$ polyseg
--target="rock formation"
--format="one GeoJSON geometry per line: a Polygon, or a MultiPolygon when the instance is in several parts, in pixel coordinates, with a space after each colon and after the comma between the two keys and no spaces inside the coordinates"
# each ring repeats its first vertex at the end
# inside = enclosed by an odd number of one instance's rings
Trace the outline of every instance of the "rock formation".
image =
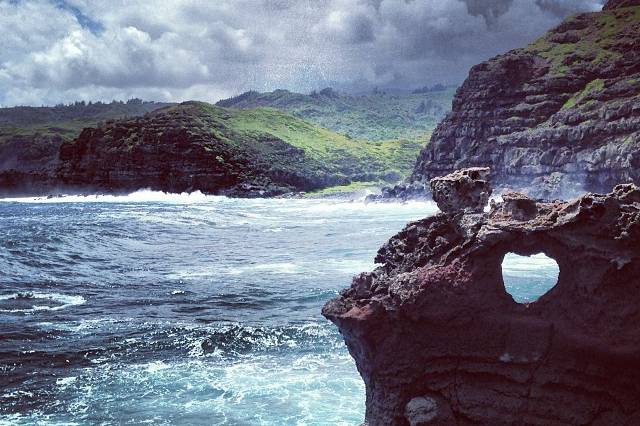
{"type": "Polygon", "coordinates": [[[125,103],[114,101],[108,104],[99,102],[93,103],[77,102],[73,104],[50,107],[31,107],[23,106],[0,108],[0,196],[11,195],[40,195],[49,193],[60,184],[55,178],[55,174],[60,146],[75,139],[86,126],[95,126],[107,119],[113,120],[128,117],[138,117],[150,112],[170,105],[165,103],[145,102],[138,99],[132,99],[125,103]]]}
{"type": "MultiPolygon", "coordinates": [[[[366,421],[369,426],[422,425],[640,425],[640,189],[632,184],[621,184],[605,195],[590,193],[572,201],[538,202],[518,193],[509,193],[487,213],[474,213],[476,205],[410,223],[379,250],[376,260],[382,266],[354,278],[352,285],[324,306],[322,314],[338,326],[366,386],[366,421]],[[556,260],[560,269],[557,285],[537,300],[526,304],[517,303],[505,290],[501,270],[502,259],[510,252],[526,256],[541,252],[556,260]]],[[[465,200],[465,193],[453,195],[459,200],[465,200]]],[[[469,186],[459,185],[462,192],[469,186]]]]}
{"type": "Polygon", "coordinates": [[[604,5],[603,10],[612,10],[618,8],[628,7],[635,6],[640,6],[640,0],[608,0],[606,4],[604,5]]]}
{"type": "Polygon", "coordinates": [[[202,191],[206,193],[242,197],[265,197],[297,192],[316,190],[335,185],[346,185],[354,181],[372,181],[397,178],[395,157],[381,158],[379,144],[349,140],[343,136],[319,128],[285,113],[269,109],[247,110],[232,110],[192,101],[161,109],[138,118],[110,121],[100,126],[84,129],[74,141],[62,144],[59,151],[59,160],[53,181],[67,188],[78,188],[84,192],[129,192],[144,188],[172,192],[202,191]]]}
{"type": "MultiPolygon", "coordinates": [[[[381,142],[355,140],[319,127],[283,112],[266,108],[243,110],[222,108],[202,102],[190,101],[157,109],[140,117],[109,120],[78,130],[75,139],[59,137],[55,144],[44,137],[40,144],[33,136],[12,137],[8,152],[19,146],[31,156],[19,152],[3,156],[4,151],[0,150],[0,194],[37,195],[74,192],[87,193],[124,193],[142,189],[178,192],[200,191],[206,193],[242,197],[264,197],[318,190],[329,187],[364,182],[395,181],[411,171],[411,159],[419,148],[419,144],[396,140],[381,142]],[[37,147],[47,147],[47,152],[37,147]]],[[[3,144],[2,114],[0,113],[0,148],[3,144]]],[[[10,129],[19,135],[23,128],[10,129]]],[[[38,110],[34,115],[38,116],[47,113],[38,110]]]]}
{"type": "Polygon", "coordinates": [[[535,197],[556,197],[566,193],[589,191],[606,191],[618,183],[631,182],[640,183],[640,2],[636,0],[609,0],[602,12],[581,14],[570,18],[535,42],[524,48],[514,50],[473,67],[454,98],[452,112],[439,124],[430,142],[421,152],[409,183],[387,191],[389,196],[404,198],[422,192],[416,186],[425,186],[429,180],[462,167],[491,166],[494,183],[527,190],[535,197]]]}
{"type": "Polygon", "coordinates": [[[461,211],[478,212],[482,212],[488,202],[492,192],[488,182],[490,168],[470,168],[458,171],[446,176],[435,178],[430,181],[431,193],[440,210],[446,213],[453,213],[461,211]]]}
{"type": "Polygon", "coordinates": [[[213,121],[205,114],[188,106],[184,108],[164,109],[140,118],[110,122],[103,126],[84,129],[75,141],[60,146],[59,164],[55,179],[62,185],[72,188],[77,187],[85,191],[112,192],[130,192],[143,188],[179,193],[199,190],[206,193],[240,196],[269,196],[314,187],[314,182],[303,174],[289,173],[285,167],[276,166],[302,163],[304,156],[303,152],[274,137],[258,137],[264,152],[269,152],[272,165],[268,163],[260,153],[238,143],[230,143],[220,124],[213,121]]]}

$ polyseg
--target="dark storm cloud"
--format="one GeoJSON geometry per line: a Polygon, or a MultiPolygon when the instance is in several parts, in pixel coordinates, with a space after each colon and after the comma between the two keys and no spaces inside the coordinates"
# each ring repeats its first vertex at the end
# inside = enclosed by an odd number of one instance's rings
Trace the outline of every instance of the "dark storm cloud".
{"type": "Polygon", "coordinates": [[[0,104],[37,104],[76,100],[106,100],[136,96],[149,99],[178,101],[192,98],[212,101],[249,89],[268,90],[279,88],[307,91],[333,84],[342,88],[403,87],[408,88],[438,83],[461,83],[472,65],[497,54],[533,41],[568,14],[601,8],[599,0],[221,0],[206,2],[199,0],[115,0],[107,2],[95,0],[0,0],[0,104]]]}
{"type": "Polygon", "coordinates": [[[492,26],[497,21],[499,17],[505,14],[513,4],[513,0],[461,0],[466,4],[468,13],[474,16],[482,16],[487,24],[487,26],[492,26]]]}
{"type": "Polygon", "coordinates": [[[357,44],[361,43],[370,42],[374,40],[374,31],[373,24],[372,20],[368,17],[364,15],[356,15],[351,17],[347,25],[349,26],[350,30],[349,37],[349,41],[357,44]]]}

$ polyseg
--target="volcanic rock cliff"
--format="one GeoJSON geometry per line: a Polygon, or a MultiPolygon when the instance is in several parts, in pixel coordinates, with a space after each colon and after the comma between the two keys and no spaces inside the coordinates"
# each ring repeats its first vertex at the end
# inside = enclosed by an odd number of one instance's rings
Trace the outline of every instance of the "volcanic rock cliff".
{"type": "Polygon", "coordinates": [[[494,182],[501,185],[524,188],[536,196],[547,197],[574,190],[605,191],[617,183],[640,182],[640,0],[609,0],[602,12],[581,14],[570,18],[535,42],[524,48],[514,50],[473,67],[454,97],[452,112],[439,124],[430,141],[420,154],[408,187],[398,187],[389,195],[401,197],[417,187],[420,191],[431,178],[448,173],[460,167],[491,166],[494,182]]]}
{"type": "Polygon", "coordinates": [[[0,108],[0,195],[32,193],[45,194],[58,184],[53,177],[57,163],[60,146],[66,142],[70,142],[79,135],[83,128],[95,126],[104,121],[143,116],[147,113],[168,106],[168,103],[145,102],[139,99],[131,99],[127,102],[95,103],[76,102],[68,105],[58,105],[54,107],[19,107],[0,108]]]}
{"type": "Polygon", "coordinates": [[[482,195],[488,191],[482,172],[471,172],[437,181],[436,201],[447,211],[409,224],[379,250],[376,262],[383,266],[355,277],[351,286],[325,305],[322,313],[338,326],[366,386],[366,421],[369,426],[414,425],[640,425],[640,203],[640,189],[632,184],[617,185],[609,195],[589,194],[570,202],[537,202],[521,194],[511,193],[486,213],[478,212],[487,197],[466,194],[470,188],[482,195]],[[527,256],[541,252],[557,260],[560,270],[557,285],[533,303],[519,304],[505,291],[500,264],[508,251],[527,256]],[[459,181],[464,178],[477,180],[474,185],[459,181]]]}
{"type": "Polygon", "coordinates": [[[314,187],[313,177],[295,173],[294,164],[303,161],[303,152],[274,137],[260,135],[250,138],[252,143],[261,145],[262,152],[248,144],[233,143],[228,137],[234,137],[222,129],[222,125],[200,109],[197,103],[161,110],[140,118],[110,122],[100,127],[84,129],[75,141],[61,145],[56,179],[65,186],[108,192],[128,192],[143,188],[172,192],[181,192],[198,190],[208,193],[224,193],[232,195],[271,195],[303,188],[314,187]],[[274,164],[269,164],[265,159],[271,159],[274,164]]]}
{"type": "Polygon", "coordinates": [[[292,192],[313,190],[360,181],[396,181],[402,172],[411,170],[400,141],[374,142],[353,140],[274,109],[237,110],[222,108],[201,102],[186,102],[158,110],[137,118],[110,121],[100,126],[85,129],[75,140],[61,145],[55,173],[46,177],[50,184],[86,192],[128,192],[144,188],[172,192],[197,191],[234,196],[272,196],[292,192]]]}

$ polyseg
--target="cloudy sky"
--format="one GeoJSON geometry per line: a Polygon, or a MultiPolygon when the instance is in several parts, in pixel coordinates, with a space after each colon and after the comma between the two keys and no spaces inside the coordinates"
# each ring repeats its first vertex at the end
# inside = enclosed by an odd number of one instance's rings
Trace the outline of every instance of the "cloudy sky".
{"type": "Polygon", "coordinates": [[[328,86],[350,91],[382,87],[411,88],[438,83],[460,84],[473,64],[532,41],[569,14],[601,9],[601,0],[167,0],[0,0],[0,105],[37,105],[80,100],[104,100],[136,98],[178,101],[190,99],[213,101],[251,89],[263,91],[281,88],[304,92],[328,86]]]}

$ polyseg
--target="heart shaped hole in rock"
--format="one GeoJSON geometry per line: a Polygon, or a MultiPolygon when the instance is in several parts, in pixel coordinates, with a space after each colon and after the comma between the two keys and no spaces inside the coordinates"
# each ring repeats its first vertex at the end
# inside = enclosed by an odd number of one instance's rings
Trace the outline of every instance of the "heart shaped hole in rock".
{"type": "Polygon", "coordinates": [[[556,261],[552,258],[542,253],[535,254],[530,256],[523,256],[513,253],[507,253],[504,257],[502,264],[502,273],[504,285],[506,290],[513,298],[517,303],[526,303],[533,302],[553,288],[558,283],[559,267],[556,261]]]}

